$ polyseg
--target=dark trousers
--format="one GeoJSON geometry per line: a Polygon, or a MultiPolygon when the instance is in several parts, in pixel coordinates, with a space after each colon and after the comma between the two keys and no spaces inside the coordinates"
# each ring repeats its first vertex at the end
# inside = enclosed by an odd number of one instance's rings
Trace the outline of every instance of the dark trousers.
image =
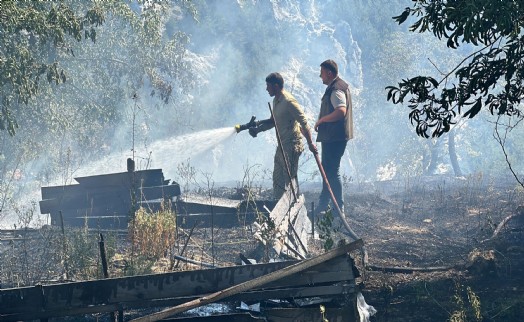
{"type": "MultiPolygon", "coordinates": [[[[341,176],[340,175],[340,163],[348,141],[339,141],[335,142],[321,142],[321,162],[325,172],[328,181],[339,207],[342,209],[344,205],[341,176]]],[[[330,202],[331,198],[326,182],[323,182],[323,187],[319,198],[319,202],[315,212],[325,211],[330,202]]],[[[333,209],[335,209],[333,204],[333,209]]]]}

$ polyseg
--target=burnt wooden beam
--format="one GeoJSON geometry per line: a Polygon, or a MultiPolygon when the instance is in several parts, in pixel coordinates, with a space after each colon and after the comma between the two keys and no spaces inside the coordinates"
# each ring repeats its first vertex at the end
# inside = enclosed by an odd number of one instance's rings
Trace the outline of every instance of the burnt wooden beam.
{"type": "MultiPolygon", "coordinates": [[[[228,301],[259,301],[273,299],[281,299],[279,300],[315,297],[326,297],[330,298],[335,297],[341,297],[345,294],[355,294],[355,285],[351,284],[341,284],[337,285],[309,286],[294,288],[285,288],[262,290],[258,290],[243,292],[228,298],[228,301]]],[[[330,299],[322,301],[327,303],[330,299]]]]}
{"type": "Polygon", "coordinates": [[[137,186],[158,186],[164,184],[164,177],[161,169],[150,169],[148,170],[143,170],[132,172],[125,172],[108,174],[80,177],[76,177],[75,180],[79,183],[88,188],[93,187],[100,187],[101,185],[112,186],[130,185],[133,184],[137,186]]]}
{"type": "Polygon", "coordinates": [[[85,192],[85,191],[84,187],[78,184],[71,184],[73,185],[58,186],[54,186],[42,187],[41,190],[42,199],[53,199],[58,198],[62,196],[67,193],[68,194],[76,194],[80,193],[85,192]]]}
{"type": "Polygon", "coordinates": [[[328,260],[362,247],[363,243],[361,239],[348,244],[344,245],[326,253],[297,263],[282,269],[254,279],[241,283],[220,291],[198,299],[152,314],[131,320],[135,322],[154,322],[173,315],[179,313],[204,305],[215,302],[220,300],[261,286],[273,282],[283,279],[283,278],[302,271],[308,268],[319,264],[328,260]]]}
{"type": "Polygon", "coordinates": [[[179,184],[174,183],[170,185],[154,186],[144,186],[139,188],[137,198],[139,200],[147,200],[171,198],[177,196],[181,195],[181,190],[179,184]]]}
{"type": "MultiPolygon", "coordinates": [[[[222,268],[167,273],[89,281],[58,284],[39,287],[27,287],[12,289],[0,289],[0,317],[23,312],[33,314],[34,319],[40,318],[45,311],[70,312],[81,312],[85,309],[93,309],[95,313],[97,306],[103,307],[121,303],[141,301],[147,301],[164,298],[180,298],[211,293],[223,288],[245,281],[294,264],[294,261],[245,266],[238,266],[222,268]],[[45,296],[45,302],[42,296],[42,291],[45,296]]],[[[116,309],[112,306],[111,311],[116,309]]]]}
{"type": "MultiPolygon", "coordinates": [[[[147,275],[99,280],[0,290],[0,320],[5,321],[29,320],[94,313],[102,313],[149,307],[163,307],[179,305],[251,280],[284,270],[300,262],[288,261],[275,263],[246,265],[220,268],[147,275]]],[[[315,263],[309,262],[308,267],[289,274],[279,275],[274,282],[263,283],[232,295],[227,299],[242,299],[243,294],[250,298],[256,299],[273,298],[277,296],[291,297],[320,295],[329,296],[349,292],[354,285],[353,261],[349,255],[338,256],[315,263]],[[332,287],[333,284],[343,285],[343,288],[332,287]]]]}

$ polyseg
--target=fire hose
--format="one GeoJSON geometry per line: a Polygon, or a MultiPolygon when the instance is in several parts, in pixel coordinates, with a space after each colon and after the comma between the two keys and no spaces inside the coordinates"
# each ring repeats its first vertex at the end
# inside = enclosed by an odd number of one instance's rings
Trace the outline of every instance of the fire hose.
{"type": "MultiPolygon", "coordinates": [[[[371,271],[378,271],[396,273],[428,272],[439,271],[444,271],[461,267],[464,265],[459,265],[440,267],[394,267],[370,265],[368,262],[368,255],[364,246],[362,245],[361,250],[363,267],[371,271]]],[[[337,213],[341,219],[344,226],[352,239],[357,240],[361,238],[352,230],[336,200],[322,165],[317,151],[314,155],[316,162],[334,205],[337,213]]],[[[253,115],[251,119],[248,123],[241,125],[236,125],[234,129],[238,132],[247,130],[251,127],[256,126],[255,117],[253,115]]],[[[284,155],[284,159],[289,176],[291,176],[284,152],[281,147],[281,151],[284,155]]],[[[281,145],[280,137],[279,135],[277,126],[275,121],[275,129],[277,133],[277,137],[280,147],[281,145]]],[[[272,118],[273,116],[270,103],[268,103],[272,118]]],[[[293,194],[296,200],[295,192],[293,189],[293,194]]],[[[293,187],[292,180],[290,180],[292,189],[293,187]]]]}
{"type": "MultiPolygon", "coordinates": [[[[341,220],[349,234],[352,239],[356,240],[361,239],[351,228],[345,217],[345,216],[337,202],[328,180],[318,154],[318,151],[313,153],[318,167],[324,181],[329,192],[334,205],[341,220]]],[[[281,151],[285,162],[288,174],[290,178],[290,184],[296,201],[296,196],[295,191],[293,188],[293,180],[292,180],[286,156],[281,145],[281,141],[276,122],[275,123],[275,129],[277,136],[278,142],[281,147],[281,151]]],[[[362,256],[362,261],[365,268],[368,263],[368,255],[364,245],[363,244],[361,248],[362,256]]],[[[273,112],[270,103],[268,102],[269,109],[272,117],[274,120],[273,112]]]]}
{"type": "MultiPolygon", "coordinates": [[[[328,180],[321,162],[317,151],[313,153],[318,167],[323,179],[326,186],[330,194],[331,199],[341,220],[349,234],[352,239],[356,240],[361,239],[351,228],[345,217],[345,216],[338,204],[335,197],[328,180]]],[[[361,249],[363,258],[362,258],[364,266],[366,267],[368,262],[368,255],[364,245],[362,245],[361,249]]]]}

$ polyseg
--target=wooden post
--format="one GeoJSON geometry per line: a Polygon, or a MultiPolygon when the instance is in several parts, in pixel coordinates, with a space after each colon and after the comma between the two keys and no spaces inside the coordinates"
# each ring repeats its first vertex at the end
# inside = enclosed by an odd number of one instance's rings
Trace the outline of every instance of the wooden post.
{"type": "Polygon", "coordinates": [[[61,228],[63,243],[63,261],[65,273],[65,279],[68,280],[69,280],[68,272],[67,255],[67,242],[65,234],[64,224],[62,211],[61,210],[59,211],[61,228]]]}
{"type": "Polygon", "coordinates": [[[99,237],[100,237],[99,244],[100,255],[101,259],[102,267],[104,278],[108,278],[109,277],[107,263],[105,248],[104,239],[102,234],[100,232],[99,237]]]}
{"type": "MultiPolygon", "coordinates": [[[[104,278],[109,278],[107,262],[106,256],[104,239],[102,234],[100,232],[99,237],[100,237],[99,244],[100,255],[101,259],[102,267],[104,278]]],[[[110,318],[111,322],[113,322],[117,321],[116,317],[115,312],[111,312],[110,314],[110,318]]]]}
{"type": "Polygon", "coordinates": [[[312,226],[312,238],[314,238],[315,232],[315,203],[313,202],[311,202],[311,210],[312,226]]]}

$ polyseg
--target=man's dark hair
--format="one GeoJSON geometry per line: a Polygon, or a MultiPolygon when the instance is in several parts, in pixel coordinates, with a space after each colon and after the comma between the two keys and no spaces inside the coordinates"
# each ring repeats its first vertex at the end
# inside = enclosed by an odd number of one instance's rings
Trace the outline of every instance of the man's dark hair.
{"type": "Polygon", "coordinates": [[[338,66],[336,62],[330,59],[326,60],[327,61],[322,62],[320,66],[332,72],[334,76],[337,76],[338,74],[338,66]]]}
{"type": "Polygon", "coordinates": [[[279,85],[282,90],[284,87],[284,81],[282,76],[277,72],[273,72],[267,76],[265,80],[266,82],[271,84],[275,84],[279,85]]]}

